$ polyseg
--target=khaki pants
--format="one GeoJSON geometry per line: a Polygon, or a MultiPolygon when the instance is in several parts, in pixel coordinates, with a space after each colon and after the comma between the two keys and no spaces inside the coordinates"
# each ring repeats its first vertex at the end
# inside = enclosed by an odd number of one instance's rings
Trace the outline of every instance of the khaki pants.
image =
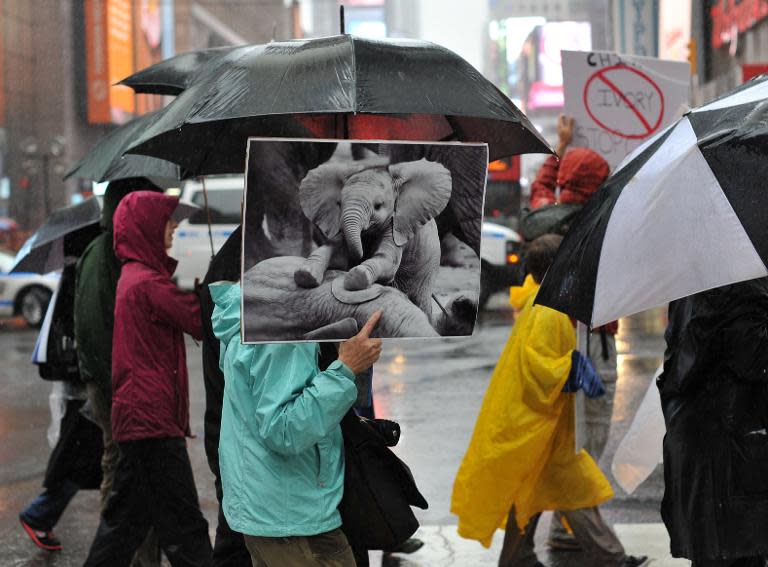
{"type": "Polygon", "coordinates": [[[244,535],[245,543],[251,555],[253,567],[356,567],[354,557],[346,537],[342,531],[338,528],[329,532],[313,536],[277,537],[263,537],[244,535]]]}
{"type": "MultiPolygon", "coordinates": [[[[606,357],[603,356],[603,347],[600,333],[591,333],[589,345],[589,356],[605,388],[605,395],[594,399],[585,398],[584,402],[585,422],[585,441],[584,448],[598,464],[609,438],[616,387],[617,375],[617,356],[615,344],[615,335],[606,334],[606,357]]],[[[556,512],[550,529],[549,540],[555,545],[571,547],[573,543],[573,539],[563,526],[560,512],[556,512]]]]}
{"type": "Polygon", "coordinates": [[[589,344],[589,356],[605,387],[605,395],[594,399],[585,398],[585,449],[595,461],[599,462],[608,440],[609,436],[617,378],[617,356],[615,342],[615,336],[607,334],[605,338],[607,359],[603,357],[603,351],[600,333],[592,333],[589,344]]]}
{"type": "Polygon", "coordinates": [[[87,385],[87,391],[94,416],[102,430],[104,449],[101,462],[102,472],[102,481],[100,489],[102,511],[109,494],[114,478],[115,471],[119,457],[118,447],[112,438],[111,421],[111,389],[106,392],[105,386],[90,381],[87,385]]]}
{"type": "MultiPolygon", "coordinates": [[[[599,565],[606,567],[620,566],[626,558],[623,546],[609,526],[603,520],[597,507],[591,508],[560,512],[566,518],[574,533],[575,538],[592,560],[599,561],[599,565]]],[[[508,518],[502,550],[499,561],[499,567],[535,567],[538,561],[534,551],[534,537],[540,514],[535,515],[530,521],[523,533],[517,528],[514,506],[508,518]]]]}
{"type": "MultiPolygon", "coordinates": [[[[111,422],[111,386],[108,388],[95,382],[89,382],[86,386],[94,417],[102,431],[104,448],[101,461],[102,475],[102,482],[100,488],[100,504],[103,511],[112,487],[119,458],[119,447],[112,437],[111,422]]],[[[154,530],[150,529],[146,538],[134,555],[132,567],[159,567],[161,563],[161,556],[158,538],[154,530]]]]}

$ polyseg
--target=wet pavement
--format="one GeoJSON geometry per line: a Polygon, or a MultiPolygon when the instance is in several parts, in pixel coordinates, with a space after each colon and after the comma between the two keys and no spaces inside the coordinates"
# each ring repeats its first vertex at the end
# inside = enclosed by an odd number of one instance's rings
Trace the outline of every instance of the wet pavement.
{"type": "MultiPolygon", "coordinates": [[[[381,558],[380,553],[373,556],[372,565],[415,567],[458,565],[494,565],[503,536],[499,531],[489,552],[477,543],[459,539],[455,534],[455,518],[449,510],[452,482],[469,440],[493,366],[509,334],[511,315],[504,307],[503,297],[496,297],[490,305],[496,308],[484,314],[474,337],[438,341],[389,341],[375,372],[374,387],[377,415],[397,420],[402,426],[402,438],[396,452],[409,464],[431,508],[417,512],[426,546],[411,556],[381,558]]],[[[98,521],[98,498],[95,490],[78,493],[56,528],[65,550],[55,554],[38,551],[24,535],[18,523],[18,512],[39,492],[49,453],[46,432],[49,422],[48,395],[52,385],[41,380],[28,360],[37,334],[29,330],[4,330],[0,325],[0,347],[4,354],[0,372],[0,566],[81,566],[98,521]]],[[[663,344],[661,337],[665,323],[663,311],[658,310],[624,321],[616,343],[619,353],[619,378],[610,440],[600,466],[609,472],[613,452],[627,429],[661,359],[663,344]]],[[[664,548],[658,506],[664,487],[659,469],[630,497],[616,487],[617,497],[603,508],[608,522],[619,525],[617,529],[631,552],[642,551],[645,545],[664,548]]],[[[192,403],[192,431],[197,437],[188,441],[202,508],[213,530],[217,509],[212,477],[204,456],[202,433],[204,402],[199,348],[190,340],[188,344],[192,403]]],[[[559,553],[549,558],[544,544],[550,516],[545,514],[538,531],[537,544],[541,560],[548,565],[564,567],[590,567],[590,563],[579,553],[559,553]]],[[[675,563],[656,562],[660,566],[675,563]]]]}

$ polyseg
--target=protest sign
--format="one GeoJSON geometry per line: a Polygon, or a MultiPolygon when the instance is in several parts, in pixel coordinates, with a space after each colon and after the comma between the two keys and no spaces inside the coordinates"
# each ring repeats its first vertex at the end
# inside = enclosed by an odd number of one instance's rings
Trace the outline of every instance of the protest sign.
{"type": "Polygon", "coordinates": [[[250,138],[248,144],[242,256],[242,338],[245,343],[319,341],[337,341],[354,336],[374,312],[383,312],[373,336],[384,338],[419,338],[471,335],[476,321],[480,284],[479,247],[488,156],[487,144],[403,142],[250,138]],[[441,261],[452,249],[454,260],[441,261]]]}
{"type": "Polygon", "coordinates": [[[689,64],[685,62],[669,61],[645,57],[621,55],[610,52],[590,52],[562,51],[564,81],[565,113],[575,119],[575,128],[572,146],[591,148],[601,154],[614,169],[624,157],[645,140],[676,120],[687,107],[689,99],[689,64]]]}

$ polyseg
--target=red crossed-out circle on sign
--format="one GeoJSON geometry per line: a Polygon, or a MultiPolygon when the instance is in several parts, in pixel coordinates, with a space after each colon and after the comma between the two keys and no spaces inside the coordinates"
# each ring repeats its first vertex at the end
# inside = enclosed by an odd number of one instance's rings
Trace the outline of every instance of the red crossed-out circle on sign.
{"type": "Polygon", "coordinates": [[[656,131],[661,124],[664,113],[664,97],[661,90],[654,80],[645,73],[633,67],[623,64],[617,64],[600,70],[591,75],[585,85],[583,93],[583,102],[587,112],[594,122],[603,129],[617,136],[628,139],[645,139],[656,131]],[[629,112],[638,120],[644,130],[644,133],[628,133],[609,126],[596,115],[596,111],[592,109],[588,96],[589,90],[594,80],[602,83],[619,96],[629,112]],[[615,75],[629,73],[639,76],[645,84],[657,92],[660,101],[658,116],[646,116],[636,104],[628,98],[607,74],[611,72],[615,75]]]}

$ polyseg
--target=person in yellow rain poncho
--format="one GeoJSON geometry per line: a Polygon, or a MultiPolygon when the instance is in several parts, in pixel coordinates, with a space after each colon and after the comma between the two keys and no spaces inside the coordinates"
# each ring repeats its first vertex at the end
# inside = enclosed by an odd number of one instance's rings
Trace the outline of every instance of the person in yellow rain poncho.
{"type": "Polygon", "coordinates": [[[533,537],[540,512],[547,510],[561,510],[583,549],[604,567],[632,567],[642,565],[646,559],[627,556],[615,535],[602,519],[596,507],[614,496],[609,483],[586,451],[575,452],[574,396],[569,393],[581,388],[590,395],[600,394],[602,386],[587,359],[577,352],[574,326],[567,316],[543,306],[532,305],[541,280],[552,261],[562,238],[555,235],[545,235],[532,242],[525,256],[531,276],[522,287],[513,291],[511,300],[522,307],[512,332],[493,374],[481,408],[471,442],[454,482],[451,511],[459,517],[458,532],[463,537],[477,540],[488,548],[496,529],[507,527],[499,566],[530,567],[540,565],[534,552],[533,537]]]}

